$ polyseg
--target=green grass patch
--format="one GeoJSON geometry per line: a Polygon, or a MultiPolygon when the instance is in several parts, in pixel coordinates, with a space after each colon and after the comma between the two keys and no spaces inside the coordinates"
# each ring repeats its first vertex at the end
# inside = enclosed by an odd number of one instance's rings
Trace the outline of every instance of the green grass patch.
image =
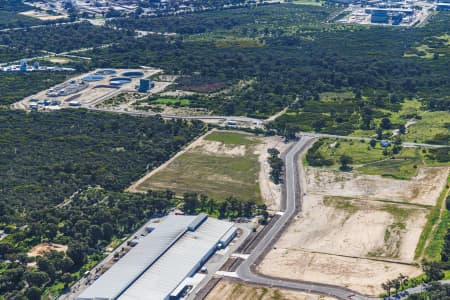
{"type": "Polygon", "coordinates": [[[335,196],[325,196],[323,202],[326,206],[334,207],[335,208],[344,211],[350,215],[355,213],[358,211],[358,207],[354,204],[352,198],[347,197],[335,196]]]}
{"type": "Polygon", "coordinates": [[[388,159],[380,161],[373,163],[367,164],[357,169],[357,170],[370,175],[379,175],[403,180],[405,179],[409,179],[415,175],[417,171],[418,166],[422,166],[422,162],[420,158],[409,157],[404,158],[388,159]]]}
{"type": "Polygon", "coordinates": [[[153,103],[169,105],[175,105],[186,106],[190,104],[191,102],[192,101],[188,99],[170,98],[159,98],[151,102],[153,103]]]}
{"type": "Polygon", "coordinates": [[[62,282],[56,282],[56,283],[49,287],[45,289],[45,290],[42,296],[42,299],[52,299],[55,297],[60,295],[64,289],[64,283],[62,282]]]}
{"type": "MultiPolygon", "coordinates": [[[[388,176],[397,179],[408,179],[412,177],[416,174],[418,167],[422,166],[425,159],[425,154],[418,148],[402,148],[398,154],[383,155],[384,148],[381,147],[379,143],[373,148],[368,143],[357,140],[324,139],[324,142],[317,151],[326,159],[332,159],[336,168],[340,163],[340,156],[345,155],[352,157],[355,170],[359,171],[366,174],[388,176]]],[[[387,149],[392,149],[392,146],[387,149]]]]}
{"type": "Polygon", "coordinates": [[[327,102],[338,102],[346,100],[355,99],[355,94],[351,91],[338,91],[334,92],[326,92],[320,93],[320,101],[327,102]]]}
{"type": "Polygon", "coordinates": [[[223,39],[219,39],[215,41],[215,44],[217,48],[248,48],[263,47],[264,45],[262,42],[257,39],[249,38],[241,38],[237,37],[227,36],[227,37],[223,39]]]}
{"type": "Polygon", "coordinates": [[[437,135],[449,135],[450,117],[450,112],[446,111],[435,111],[433,112],[425,112],[420,115],[422,119],[418,120],[414,125],[409,126],[407,134],[405,136],[404,140],[422,142],[429,142],[433,140],[437,135]]]}
{"type": "Polygon", "coordinates": [[[115,239],[105,248],[112,248],[114,249],[121,245],[123,242],[123,240],[121,239],[115,239]]]}
{"type": "Polygon", "coordinates": [[[426,224],[419,239],[415,252],[415,259],[420,258],[424,254],[425,259],[433,260],[440,259],[440,253],[439,249],[443,246],[444,239],[446,232],[444,229],[445,224],[440,224],[434,232],[432,232],[434,226],[437,222],[444,222],[449,217],[447,212],[440,221],[440,211],[444,200],[445,200],[448,188],[450,177],[447,180],[447,184],[441,193],[435,206],[431,210],[426,224]],[[431,239],[427,249],[424,249],[427,242],[431,237],[431,239]],[[429,235],[433,234],[433,236],[429,235]]]}
{"type": "Polygon", "coordinates": [[[318,6],[322,6],[324,2],[319,0],[294,0],[292,3],[299,5],[305,5],[318,6]]]}
{"type": "Polygon", "coordinates": [[[225,144],[232,145],[253,145],[259,143],[252,138],[252,136],[239,133],[231,132],[213,132],[205,137],[204,139],[208,141],[217,141],[225,144]]]}

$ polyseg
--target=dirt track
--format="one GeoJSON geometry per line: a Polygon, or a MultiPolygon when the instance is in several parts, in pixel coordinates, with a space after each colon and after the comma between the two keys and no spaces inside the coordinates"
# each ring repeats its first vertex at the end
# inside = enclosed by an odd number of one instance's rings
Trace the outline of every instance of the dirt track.
{"type": "Polygon", "coordinates": [[[251,300],[255,299],[266,300],[318,300],[331,300],[336,298],[300,292],[270,288],[265,288],[257,286],[238,283],[229,281],[221,280],[209,294],[206,298],[206,300],[220,300],[224,299],[243,300],[251,300]]]}

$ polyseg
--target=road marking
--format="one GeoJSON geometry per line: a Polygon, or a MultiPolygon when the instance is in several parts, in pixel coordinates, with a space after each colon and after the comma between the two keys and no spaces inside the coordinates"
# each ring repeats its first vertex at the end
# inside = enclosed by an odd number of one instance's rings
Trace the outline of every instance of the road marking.
{"type": "Polygon", "coordinates": [[[217,271],[215,274],[215,275],[224,276],[228,277],[239,278],[236,272],[231,272],[221,271],[217,271]]]}
{"type": "Polygon", "coordinates": [[[233,257],[241,258],[245,260],[249,257],[249,254],[234,253],[230,256],[233,257]]]}

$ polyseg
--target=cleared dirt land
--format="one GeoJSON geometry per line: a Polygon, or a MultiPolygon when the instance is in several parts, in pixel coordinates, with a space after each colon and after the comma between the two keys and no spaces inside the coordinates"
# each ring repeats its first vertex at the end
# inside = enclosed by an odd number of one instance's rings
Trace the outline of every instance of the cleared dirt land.
{"type": "Polygon", "coordinates": [[[221,280],[209,294],[206,298],[206,300],[220,300],[224,299],[243,300],[251,300],[255,299],[266,300],[330,300],[336,299],[331,297],[305,293],[288,290],[283,290],[272,288],[268,288],[251,285],[246,285],[239,283],[221,280]]]}
{"type": "Polygon", "coordinates": [[[260,266],[260,271],[271,275],[293,279],[326,283],[347,287],[368,295],[377,295],[383,292],[381,283],[396,277],[401,273],[411,277],[419,275],[421,271],[414,260],[416,246],[427,220],[430,209],[435,203],[446,181],[448,171],[447,167],[421,168],[412,180],[399,180],[373,175],[366,175],[355,172],[341,172],[329,169],[307,167],[305,171],[306,177],[306,191],[301,214],[297,217],[260,266]]]}
{"type": "Polygon", "coordinates": [[[60,244],[52,243],[42,243],[33,247],[27,254],[29,257],[33,257],[42,256],[49,252],[53,251],[62,252],[67,252],[69,246],[60,244]]]}
{"type": "Polygon", "coordinates": [[[278,137],[259,137],[249,134],[226,131],[220,131],[216,130],[198,139],[168,162],[145,176],[128,188],[129,192],[144,192],[151,189],[156,190],[170,189],[181,195],[185,192],[192,191],[202,193],[219,200],[232,196],[242,199],[251,199],[261,203],[263,200],[269,209],[279,210],[281,195],[281,187],[270,180],[270,167],[267,161],[268,155],[267,148],[277,148],[281,153],[290,145],[285,143],[278,137]]]}

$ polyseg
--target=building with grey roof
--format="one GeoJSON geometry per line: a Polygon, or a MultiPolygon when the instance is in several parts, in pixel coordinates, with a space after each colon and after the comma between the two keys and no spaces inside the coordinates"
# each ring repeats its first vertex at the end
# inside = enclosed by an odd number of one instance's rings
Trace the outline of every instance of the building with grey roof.
{"type": "Polygon", "coordinates": [[[236,234],[236,229],[232,223],[208,217],[205,213],[197,216],[180,216],[170,215],[146,236],[141,239],[139,243],[80,295],[77,300],[101,300],[105,299],[137,300],[144,299],[148,300],[171,299],[176,299],[178,295],[173,294],[175,290],[180,291],[179,285],[187,278],[194,275],[216,250],[227,245],[236,234]]]}

